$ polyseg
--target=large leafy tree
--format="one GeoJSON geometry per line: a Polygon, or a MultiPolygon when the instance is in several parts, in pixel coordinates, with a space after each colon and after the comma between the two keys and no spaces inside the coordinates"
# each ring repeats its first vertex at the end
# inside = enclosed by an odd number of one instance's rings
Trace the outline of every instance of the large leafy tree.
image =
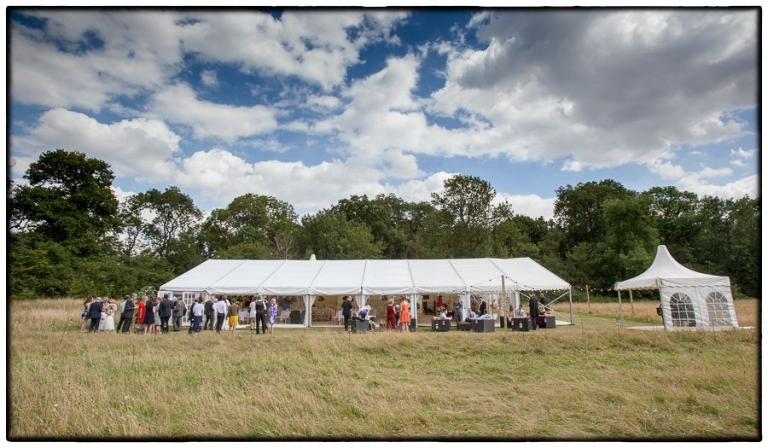
{"type": "Polygon", "coordinates": [[[695,249],[692,245],[696,238],[701,226],[697,216],[697,210],[699,206],[699,198],[695,193],[679,190],[671,185],[664,187],[654,187],[641,194],[650,200],[649,211],[653,219],[652,226],[657,229],[660,243],[665,244],[674,255],[678,261],[685,264],[694,260],[694,253],[695,249]]]}
{"type": "Polygon", "coordinates": [[[305,215],[302,219],[302,245],[306,257],[314,253],[318,259],[375,259],[382,258],[382,244],[375,241],[369,227],[365,224],[349,221],[344,214],[337,211],[324,209],[313,215],[305,215]]]}
{"type": "Polygon", "coordinates": [[[602,205],[605,200],[612,199],[628,199],[636,194],[628,190],[618,182],[609,179],[598,182],[579,183],[576,187],[569,185],[556,189],[557,197],[555,201],[554,215],[557,222],[563,231],[563,237],[561,249],[563,256],[576,245],[583,242],[594,243],[601,241],[605,235],[605,223],[602,205]]]}
{"type": "Polygon", "coordinates": [[[360,196],[354,195],[347,199],[341,200],[331,209],[345,215],[348,221],[364,224],[369,228],[375,241],[382,245],[385,258],[406,258],[408,255],[411,237],[407,224],[408,218],[409,204],[403,200],[393,195],[385,195],[381,194],[370,200],[366,195],[360,196]]]}
{"type": "Polygon", "coordinates": [[[84,256],[101,252],[103,247],[100,243],[119,229],[120,222],[117,216],[118,202],[111,189],[114,175],[106,162],[88,157],[83,153],[58,150],[42,153],[37,161],[30,165],[24,176],[29,184],[16,186],[12,191],[10,206],[11,221],[18,231],[34,231],[46,239],[62,245],[75,254],[84,256]]]}
{"type": "Polygon", "coordinates": [[[486,181],[474,176],[456,175],[444,181],[444,190],[439,193],[432,193],[432,204],[444,213],[445,217],[451,226],[451,237],[452,255],[458,257],[470,257],[487,256],[493,254],[493,246],[492,232],[495,227],[504,220],[512,217],[512,209],[506,200],[494,206],[497,191],[486,181]]]}
{"type": "Polygon", "coordinates": [[[162,192],[156,189],[151,189],[146,192],[137,194],[134,199],[135,204],[130,207],[130,211],[139,215],[145,212],[152,217],[141,225],[141,233],[148,242],[151,252],[158,256],[163,257],[170,255],[173,242],[179,238],[181,234],[193,228],[202,217],[202,213],[195,205],[192,199],[186,194],[182,193],[178,187],[172,186],[162,192]]]}
{"type": "Polygon", "coordinates": [[[290,204],[270,196],[256,195],[251,193],[235,198],[225,209],[215,209],[201,227],[199,236],[208,256],[223,256],[231,257],[236,254],[245,258],[260,258],[289,259],[298,257],[298,248],[296,240],[298,231],[298,217],[290,204]]]}

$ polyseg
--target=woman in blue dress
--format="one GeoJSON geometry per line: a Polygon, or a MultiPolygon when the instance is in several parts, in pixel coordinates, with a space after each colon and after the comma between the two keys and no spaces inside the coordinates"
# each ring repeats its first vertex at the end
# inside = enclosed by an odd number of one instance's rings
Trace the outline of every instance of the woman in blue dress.
{"type": "Polygon", "coordinates": [[[155,300],[147,300],[145,307],[146,307],[144,322],[144,326],[145,334],[151,332],[154,327],[155,320],[155,316],[154,309],[156,305],[155,300]]]}

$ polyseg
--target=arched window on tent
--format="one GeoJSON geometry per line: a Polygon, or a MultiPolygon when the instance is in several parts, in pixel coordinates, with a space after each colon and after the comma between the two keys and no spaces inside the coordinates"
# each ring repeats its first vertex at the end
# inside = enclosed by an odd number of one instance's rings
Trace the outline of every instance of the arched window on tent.
{"type": "Polygon", "coordinates": [[[711,292],[706,298],[707,308],[710,326],[729,326],[731,323],[731,319],[726,297],[722,293],[716,292],[711,292]]]}
{"type": "Polygon", "coordinates": [[[694,308],[691,298],[687,295],[683,293],[676,293],[671,296],[670,301],[671,314],[672,318],[672,323],[674,327],[692,327],[696,326],[696,322],[694,308]]]}

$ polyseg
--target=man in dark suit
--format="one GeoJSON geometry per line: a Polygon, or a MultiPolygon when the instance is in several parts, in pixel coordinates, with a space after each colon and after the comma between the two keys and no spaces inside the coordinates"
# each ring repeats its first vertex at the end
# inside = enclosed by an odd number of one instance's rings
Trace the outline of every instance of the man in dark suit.
{"type": "Polygon", "coordinates": [[[169,333],[169,321],[172,315],[172,311],[174,303],[170,298],[168,294],[165,294],[163,299],[160,303],[158,309],[158,315],[160,319],[161,323],[161,333],[169,333]]]}
{"type": "Polygon", "coordinates": [[[345,331],[348,331],[349,327],[349,321],[351,317],[352,303],[350,296],[344,296],[342,304],[342,313],[344,320],[345,331]]]}
{"type": "Polygon", "coordinates": [[[531,294],[529,301],[529,314],[531,322],[531,330],[537,330],[538,308],[538,303],[535,294],[531,294]]]}
{"type": "Polygon", "coordinates": [[[121,329],[121,333],[129,333],[130,328],[134,315],[135,306],[134,302],[134,298],[135,294],[127,296],[127,297],[121,319],[125,318],[123,325],[121,329]]]}
{"type": "Polygon", "coordinates": [[[91,332],[98,331],[103,305],[101,298],[97,298],[97,300],[92,303],[89,308],[89,312],[88,316],[91,320],[91,323],[89,327],[89,333],[91,332]]]}
{"type": "Polygon", "coordinates": [[[174,303],[173,312],[173,319],[174,331],[176,332],[180,331],[182,319],[186,311],[186,305],[184,301],[179,297],[174,303]]]}
{"type": "Polygon", "coordinates": [[[203,327],[204,330],[213,330],[214,304],[211,296],[204,303],[204,311],[205,321],[203,327]]]}
{"type": "Polygon", "coordinates": [[[127,301],[130,296],[129,295],[125,295],[122,302],[119,307],[120,313],[120,319],[118,323],[116,328],[116,332],[121,332],[123,326],[125,322],[125,317],[124,312],[127,301]]]}

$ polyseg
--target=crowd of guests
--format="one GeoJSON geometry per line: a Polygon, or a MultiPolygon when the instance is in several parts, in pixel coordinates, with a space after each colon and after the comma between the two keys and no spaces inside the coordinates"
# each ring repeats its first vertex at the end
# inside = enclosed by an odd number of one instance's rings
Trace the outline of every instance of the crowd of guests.
{"type": "Polygon", "coordinates": [[[81,316],[81,332],[109,332],[130,333],[132,324],[135,333],[148,334],[169,333],[172,325],[174,333],[181,331],[182,319],[187,313],[190,324],[188,333],[194,335],[203,330],[215,330],[218,334],[224,330],[225,322],[229,331],[234,332],[238,325],[241,309],[248,308],[251,327],[258,334],[272,332],[277,316],[278,309],[275,297],[268,302],[262,296],[253,296],[231,301],[226,297],[217,298],[213,296],[205,298],[199,297],[190,307],[180,298],[166,294],[161,297],[151,297],[144,295],[139,298],[135,294],[126,295],[118,307],[112,299],[99,297],[85,299],[81,316]],[[115,327],[115,316],[119,316],[119,323],[115,327]]]}
{"type": "MultiPolygon", "coordinates": [[[[226,321],[227,329],[233,334],[239,324],[241,310],[248,310],[249,327],[258,334],[272,333],[278,314],[277,297],[268,300],[260,295],[251,296],[231,301],[225,296],[218,298],[214,296],[200,297],[190,307],[180,298],[168,294],[151,298],[144,294],[140,299],[134,294],[126,295],[118,307],[111,298],[86,298],[81,316],[81,332],[112,332],[129,333],[133,324],[135,333],[150,334],[169,333],[172,325],[174,333],[180,331],[183,316],[188,313],[190,325],[188,333],[194,335],[205,329],[222,333],[226,321]],[[115,327],[115,316],[120,319],[115,327]]],[[[386,320],[384,326],[385,330],[407,332],[411,330],[410,299],[402,295],[397,304],[394,298],[388,298],[386,309],[386,320]]],[[[367,322],[370,329],[374,329],[377,324],[371,314],[371,305],[364,306],[355,312],[351,296],[344,296],[342,302],[342,313],[345,331],[350,331],[351,320],[362,320],[367,322]]],[[[453,317],[459,322],[493,318],[488,312],[485,298],[481,299],[476,312],[473,306],[465,316],[463,302],[458,297],[454,303],[453,317]]],[[[538,301],[535,295],[531,295],[529,302],[529,314],[534,331],[546,313],[550,311],[547,299],[542,292],[538,301]]],[[[451,320],[442,296],[437,297],[435,318],[451,320]]],[[[521,304],[507,318],[527,317],[521,304]]]]}

